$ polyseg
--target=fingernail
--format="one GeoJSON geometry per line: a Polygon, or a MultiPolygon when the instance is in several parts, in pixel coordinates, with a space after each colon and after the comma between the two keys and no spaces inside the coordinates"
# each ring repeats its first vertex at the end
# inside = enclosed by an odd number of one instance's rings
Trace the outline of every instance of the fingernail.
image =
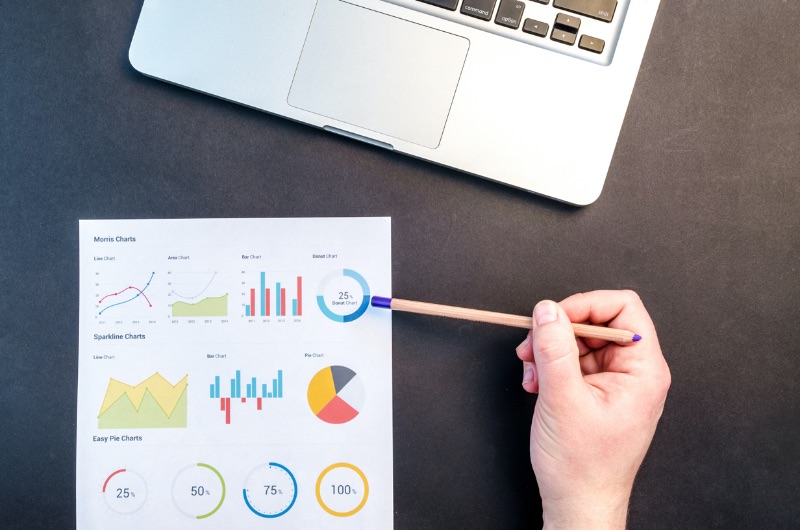
{"type": "Polygon", "coordinates": [[[538,325],[543,325],[557,320],[557,306],[555,302],[547,300],[538,303],[534,309],[534,316],[538,325]]]}
{"type": "Polygon", "coordinates": [[[532,381],[534,377],[534,373],[532,364],[527,362],[523,362],[523,368],[524,368],[522,385],[524,385],[532,381]]]}

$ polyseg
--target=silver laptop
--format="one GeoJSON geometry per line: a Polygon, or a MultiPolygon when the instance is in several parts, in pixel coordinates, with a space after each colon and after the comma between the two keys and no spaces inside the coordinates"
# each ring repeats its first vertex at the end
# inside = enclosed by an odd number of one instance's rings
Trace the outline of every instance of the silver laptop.
{"type": "Polygon", "coordinates": [[[576,205],[591,204],[601,192],[660,0],[145,0],[128,55],[133,66],[143,74],[451,168],[576,205]]]}

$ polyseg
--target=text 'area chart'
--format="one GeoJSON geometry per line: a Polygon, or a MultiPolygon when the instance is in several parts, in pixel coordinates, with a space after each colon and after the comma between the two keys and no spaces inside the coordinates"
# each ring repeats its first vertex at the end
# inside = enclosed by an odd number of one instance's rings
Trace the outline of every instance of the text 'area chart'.
{"type": "Polygon", "coordinates": [[[100,220],[80,221],[80,307],[76,495],[78,528],[238,528],[267,526],[271,528],[391,528],[393,519],[391,312],[369,309],[372,294],[391,293],[391,230],[389,218],[297,218],[293,219],[100,220]]]}

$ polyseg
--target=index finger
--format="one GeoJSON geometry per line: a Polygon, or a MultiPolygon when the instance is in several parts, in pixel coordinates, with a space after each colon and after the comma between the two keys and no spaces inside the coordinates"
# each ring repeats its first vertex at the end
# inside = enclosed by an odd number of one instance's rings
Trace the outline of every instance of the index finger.
{"type": "Polygon", "coordinates": [[[596,325],[604,324],[616,329],[625,329],[637,333],[644,338],[648,336],[655,338],[655,328],[649,315],[638,295],[633,291],[598,290],[590,292],[576,294],[562,300],[559,304],[565,311],[573,323],[584,323],[596,325]]]}
{"type": "MultiPolygon", "coordinates": [[[[642,337],[641,341],[624,345],[625,349],[639,344],[660,351],[654,325],[639,296],[633,291],[600,290],[573,295],[559,303],[573,323],[586,323],[596,325],[606,325],[612,328],[623,329],[634,332],[642,337]]],[[[609,342],[598,339],[583,339],[586,350],[596,350],[605,347],[609,342]]]]}
{"type": "Polygon", "coordinates": [[[585,339],[585,345],[590,349],[603,352],[603,371],[633,374],[645,378],[649,390],[661,396],[661,404],[671,383],[670,372],[658,342],[655,327],[639,296],[634,291],[594,291],[571,296],[559,303],[573,322],[584,322],[594,324],[606,324],[610,327],[626,329],[640,334],[643,338],[638,342],[623,345],[590,339],[585,339]]]}

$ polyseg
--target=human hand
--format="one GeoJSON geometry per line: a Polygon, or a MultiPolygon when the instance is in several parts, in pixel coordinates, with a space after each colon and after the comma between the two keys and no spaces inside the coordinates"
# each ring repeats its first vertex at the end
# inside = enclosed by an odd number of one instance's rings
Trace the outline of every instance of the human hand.
{"type": "Polygon", "coordinates": [[[537,480],[542,501],[545,528],[624,528],[633,481],[652,440],[671,380],[669,370],[660,349],[654,326],[638,295],[630,291],[595,291],[571,296],[560,303],[545,300],[534,307],[533,329],[516,351],[524,366],[523,387],[526,391],[539,394],[532,421],[530,447],[531,461],[537,480]],[[623,345],[595,339],[575,338],[571,322],[595,324],[634,331],[643,337],[640,341],[623,345]]]}

